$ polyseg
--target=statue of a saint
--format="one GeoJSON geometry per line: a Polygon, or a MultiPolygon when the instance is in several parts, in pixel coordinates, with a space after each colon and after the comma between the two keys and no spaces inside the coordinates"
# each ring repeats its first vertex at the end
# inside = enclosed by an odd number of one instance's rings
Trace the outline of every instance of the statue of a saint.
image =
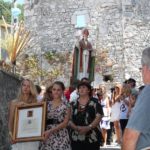
{"type": "Polygon", "coordinates": [[[82,34],[83,38],[80,40],[76,42],[74,50],[73,58],[72,75],[72,81],[71,79],[72,84],[74,84],[79,80],[80,80],[85,77],[89,79],[92,82],[94,79],[94,75],[95,59],[95,53],[90,42],[88,41],[89,31],[86,29],[85,28],[82,32],[82,34]]]}

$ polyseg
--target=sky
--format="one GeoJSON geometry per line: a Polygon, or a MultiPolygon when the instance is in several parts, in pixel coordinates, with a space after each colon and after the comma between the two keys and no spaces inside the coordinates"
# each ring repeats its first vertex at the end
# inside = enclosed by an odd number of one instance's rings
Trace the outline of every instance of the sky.
{"type": "MultiPolygon", "coordinates": [[[[17,0],[17,3],[22,4],[24,3],[24,0],[17,0]]],[[[12,0],[11,0],[4,0],[5,2],[9,2],[7,1],[12,2],[12,0]]]]}

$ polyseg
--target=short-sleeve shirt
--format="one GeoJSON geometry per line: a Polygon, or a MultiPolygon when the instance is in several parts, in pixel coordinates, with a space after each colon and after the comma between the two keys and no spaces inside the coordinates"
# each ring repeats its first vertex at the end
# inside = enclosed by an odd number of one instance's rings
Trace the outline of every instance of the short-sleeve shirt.
{"type": "MultiPolygon", "coordinates": [[[[120,119],[129,119],[127,117],[128,107],[126,103],[122,100],[120,106],[120,119]]],[[[125,100],[128,101],[129,101],[129,97],[126,97],[125,100]]]]}
{"type": "Polygon", "coordinates": [[[126,128],[134,129],[135,130],[139,132],[140,132],[140,134],[139,138],[137,142],[136,150],[141,150],[143,148],[150,146],[150,85],[147,85],[143,90],[139,96],[136,103],[128,123],[126,128]]]}
{"type": "Polygon", "coordinates": [[[70,100],[68,101],[72,102],[76,101],[79,97],[78,93],[77,95],[77,90],[74,90],[70,95],[70,100]]]}
{"type": "MultiPolygon", "coordinates": [[[[82,111],[79,110],[79,101],[77,100],[76,102],[72,103],[72,121],[75,125],[80,126],[87,126],[91,124],[94,120],[96,118],[96,114],[97,115],[103,116],[103,111],[101,106],[95,98],[91,98],[89,102],[86,106],[84,110],[82,111]]],[[[87,133],[86,135],[82,135],[78,132],[74,130],[71,131],[71,137],[72,141],[86,141],[90,143],[98,142],[99,140],[99,127],[97,127],[87,133]]]]}

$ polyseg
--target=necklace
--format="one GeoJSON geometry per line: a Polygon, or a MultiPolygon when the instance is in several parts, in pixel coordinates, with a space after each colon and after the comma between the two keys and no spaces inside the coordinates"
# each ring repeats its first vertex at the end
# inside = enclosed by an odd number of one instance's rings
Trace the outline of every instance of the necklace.
{"type": "Polygon", "coordinates": [[[79,104],[79,106],[82,110],[83,109],[87,106],[85,105],[79,104]]]}
{"type": "Polygon", "coordinates": [[[81,104],[79,103],[78,107],[78,111],[82,111],[80,112],[85,111],[86,107],[88,103],[86,104],[81,104]]]}
{"type": "Polygon", "coordinates": [[[84,105],[79,105],[78,107],[78,111],[81,112],[85,111],[86,106],[84,105]]]}

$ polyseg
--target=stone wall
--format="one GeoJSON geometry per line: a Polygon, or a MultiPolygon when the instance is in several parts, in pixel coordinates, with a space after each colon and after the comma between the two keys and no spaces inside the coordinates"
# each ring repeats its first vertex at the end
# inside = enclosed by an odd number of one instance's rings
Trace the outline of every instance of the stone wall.
{"type": "Polygon", "coordinates": [[[20,84],[20,80],[16,77],[13,75],[11,75],[1,70],[0,71],[0,150],[8,150],[10,149],[10,145],[8,133],[8,107],[9,101],[14,99],[15,97],[16,99],[16,94],[18,90],[18,88],[20,84]]]}
{"type": "Polygon", "coordinates": [[[135,78],[141,79],[141,75],[139,72],[139,67],[141,67],[141,63],[140,59],[141,57],[141,53],[144,48],[149,47],[150,43],[150,19],[149,15],[150,13],[149,6],[150,8],[150,1],[146,0],[140,1],[136,0],[132,0],[123,4],[123,22],[124,28],[123,32],[124,44],[124,53],[125,59],[124,57],[125,65],[125,75],[131,74],[131,76],[133,76],[135,78]]]}
{"type": "Polygon", "coordinates": [[[109,56],[115,63],[113,67],[115,81],[122,81],[126,78],[133,77],[139,81],[140,84],[141,80],[141,76],[139,72],[141,53],[144,48],[148,46],[150,42],[149,33],[150,28],[149,23],[149,12],[150,0],[144,0],[141,1],[137,0],[73,0],[50,0],[40,0],[36,1],[31,6],[29,0],[26,0],[25,5],[25,21],[26,27],[32,31],[33,35],[33,43],[37,43],[35,47],[30,49],[29,51],[36,54],[40,54],[46,51],[50,51],[54,50],[61,51],[68,50],[72,51],[76,39],[75,34],[79,29],[75,28],[76,18],[75,20],[77,14],[86,14],[87,20],[87,27],[90,31],[90,39],[92,42],[94,47],[97,51],[101,51],[105,49],[109,50],[109,56]]]}

